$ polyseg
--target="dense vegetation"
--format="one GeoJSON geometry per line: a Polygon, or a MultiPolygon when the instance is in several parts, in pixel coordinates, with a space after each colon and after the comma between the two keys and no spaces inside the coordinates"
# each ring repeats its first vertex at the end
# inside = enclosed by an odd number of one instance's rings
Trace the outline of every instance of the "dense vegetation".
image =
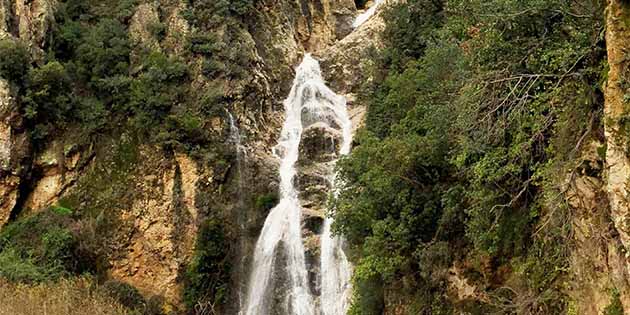
{"type": "MultiPolygon", "coordinates": [[[[26,209],[14,214],[16,220],[0,232],[0,277],[14,282],[32,284],[58,281],[62,278],[91,274],[107,298],[125,307],[127,313],[144,315],[169,313],[158,296],[145,300],[136,289],[124,283],[105,281],[117,228],[124,228],[119,209],[131,205],[135,193],[128,188],[142,171],[137,168],[140,162],[139,144],[147,144],[162,150],[164,156],[172,156],[174,152],[186,152],[200,163],[225,166],[232,157],[221,132],[213,131],[211,122],[226,115],[226,109],[234,100],[225,91],[226,82],[248,82],[246,76],[251,57],[249,50],[241,47],[246,26],[242,20],[254,11],[253,0],[226,1],[189,0],[180,15],[192,26],[189,34],[166,44],[167,28],[161,21],[166,10],[173,10],[174,3],[160,3],[158,21],[146,26],[155,45],[144,45],[134,38],[130,27],[134,13],[143,0],[61,0],[56,6],[54,22],[45,43],[43,56],[34,56],[26,44],[12,38],[0,38],[0,77],[7,79],[18,99],[19,110],[35,150],[39,152],[50,147],[51,141],[62,141],[63,150],[89,152],[83,159],[93,155],[95,163],[77,183],[75,189],[59,201],[61,205],[46,209],[26,209]]],[[[206,304],[217,310],[227,302],[231,255],[228,220],[205,200],[200,207],[205,218],[201,225],[194,255],[187,269],[181,276],[184,287],[183,298],[187,309],[177,311],[193,313],[206,304]]]]}
{"type": "Polygon", "coordinates": [[[576,157],[586,139],[601,139],[603,102],[601,86],[605,55],[603,39],[603,4],[598,1],[529,0],[519,1],[408,0],[405,4],[393,5],[386,12],[385,48],[379,52],[373,71],[375,80],[363,88],[363,100],[369,104],[366,125],[356,138],[357,145],[352,154],[338,164],[343,185],[339,197],[333,201],[336,231],[348,236],[357,265],[354,279],[356,289],[351,314],[380,314],[387,303],[411,304],[408,314],[455,314],[455,308],[475,314],[564,314],[571,302],[566,290],[570,227],[570,210],[564,202],[562,185],[570,170],[576,168],[576,157]],[[454,265],[483,292],[481,297],[453,306],[447,297],[447,270],[454,265]]]}
{"type": "MultiPolygon", "coordinates": [[[[369,105],[365,127],[358,133],[353,154],[338,163],[342,186],[332,205],[336,231],[348,238],[355,267],[352,315],[381,314],[387,303],[409,306],[408,314],[546,314],[571,314],[572,302],[566,282],[571,231],[570,208],[565,204],[563,182],[574,171],[598,174],[603,170],[579,165],[576,158],[589,140],[602,140],[602,74],[606,72],[601,0],[409,0],[386,9],[385,48],[375,54],[374,79],[362,87],[361,100],[369,105]],[[478,296],[453,304],[446,285],[453,269],[474,283],[478,296]]],[[[246,93],[253,91],[247,76],[254,58],[246,45],[246,22],[255,12],[255,0],[188,0],[182,15],[191,26],[190,33],[177,41],[182,47],[166,45],[167,27],[160,20],[148,27],[159,47],[138,47],[130,35],[130,20],[141,0],[61,0],[42,57],[34,60],[27,44],[11,39],[0,39],[0,77],[8,79],[19,101],[19,111],[37,152],[57,138],[73,144],[72,151],[93,148],[98,163],[76,184],[77,189],[56,205],[30,216],[17,215],[0,233],[0,298],[17,289],[14,300],[72,305],[78,301],[47,301],[40,290],[75,290],[75,285],[100,308],[109,307],[117,314],[165,314],[160,296],[148,300],[128,284],[105,280],[113,225],[120,225],[117,208],[134,200],[130,184],[139,171],[139,143],[152,144],[169,155],[184,151],[201,163],[225,166],[231,157],[220,134],[212,133],[212,119],[225,116],[225,109],[244,95],[228,95],[223,87],[229,81],[246,93]]],[[[208,199],[199,203],[205,212],[191,262],[180,276],[184,285],[183,298],[189,314],[202,309],[222,309],[228,299],[234,234],[208,199]]],[[[279,197],[264,193],[251,202],[261,213],[273,207],[279,197]]],[[[604,314],[624,314],[619,292],[612,291],[604,314]]],[[[368,1],[355,1],[360,7],[368,1]]]]}

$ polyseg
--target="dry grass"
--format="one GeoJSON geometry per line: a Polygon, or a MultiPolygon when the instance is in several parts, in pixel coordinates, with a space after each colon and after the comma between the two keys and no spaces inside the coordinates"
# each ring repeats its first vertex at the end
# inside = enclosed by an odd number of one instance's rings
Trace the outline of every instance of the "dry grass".
{"type": "Polygon", "coordinates": [[[0,315],[125,315],[129,314],[126,308],[102,293],[89,278],[75,278],[77,279],[64,280],[54,283],[32,285],[12,284],[0,278],[0,315]]]}

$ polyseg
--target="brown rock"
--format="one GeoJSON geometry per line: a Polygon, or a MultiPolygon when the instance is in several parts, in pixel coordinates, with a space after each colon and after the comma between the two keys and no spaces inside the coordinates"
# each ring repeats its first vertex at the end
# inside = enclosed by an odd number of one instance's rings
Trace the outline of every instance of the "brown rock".
{"type": "Polygon", "coordinates": [[[336,159],[342,139],[341,133],[336,129],[330,127],[324,123],[314,123],[303,131],[299,150],[300,164],[316,162],[328,162],[336,159]]]}

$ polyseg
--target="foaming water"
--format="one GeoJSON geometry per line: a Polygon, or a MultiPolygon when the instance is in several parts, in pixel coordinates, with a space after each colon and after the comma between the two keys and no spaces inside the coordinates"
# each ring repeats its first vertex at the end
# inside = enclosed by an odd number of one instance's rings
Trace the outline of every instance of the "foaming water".
{"type": "Polygon", "coordinates": [[[345,98],[337,95],[327,87],[322,77],[318,62],[307,54],[296,70],[296,75],[288,98],[284,101],[285,119],[278,143],[273,151],[281,160],[279,171],[280,175],[280,200],[278,205],[271,210],[266,219],[255,248],[252,269],[248,286],[246,303],[239,314],[248,315],[268,315],[277,287],[287,288],[283,307],[286,314],[303,315],[344,315],[347,309],[350,288],[349,281],[351,273],[351,267],[342,250],[343,240],[338,237],[333,237],[330,231],[331,218],[324,221],[324,231],[321,237],[321,296],[314,296],[309,284],[302,234],[302,210],[294,180],[297,173],[295,165],[298,160],[300,144],[303,128],[313,123],[322,122],[334,128],[341,128],[343,140],[339,154],[346,154],[350,151],[351,135],[351,125],[346,108],[345,98]],[[285,272],[287,280],[277,278],[278,272],[285,272]],[[278,257],[282,257],[287,261],[278,265],[278,257]],[[274,270],[280,267],[286,270],[274,270]],[[276,282],[285,280],[282,284],[276,282]]]}
{"type": "Polygon", "coordinates": [[[357,17],[353,23],[353,28],[357,28],[371,18],[376,12],[378,8],[385,0],[376,0],[372,6],[367,10],[358,16],[357,17]]]}

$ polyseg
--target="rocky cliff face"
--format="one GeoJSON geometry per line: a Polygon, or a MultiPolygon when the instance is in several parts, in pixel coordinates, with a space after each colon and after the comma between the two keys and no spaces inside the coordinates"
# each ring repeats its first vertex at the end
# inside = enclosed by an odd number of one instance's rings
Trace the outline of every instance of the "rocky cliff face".
{"type": "Polygon", "coordinates": [[[627,260],[623,246],[611,220],[605,181],[601,176],[604,172],[604,162],[597,152],[597,148],[601,147],[601,143],[594,141],[584,148],[583,153],[579,160],[581,166],[567,176],[566,196],[568,205],[573,209],[572,221],[573,239],[575,246],[570,257],[571,273],[570,281],[572,285],[568,288],[577,302],[575,308],[582,314],[601,314],[610,301],[610,292],[614,289],[618,290],[625,308],[627,309],[629,301],[627,297],[630,288],[628,283],[627,260]]]}
{"type": "MultiPolygon", "coordinates": [[[[275,192],[277,160],[271,153],[282,118],[281,100],[286,97],[293,75],[293,69],[305,51],[315,51],[324,59],[323,72],[328,74],[336,90],[353,100],[352,91],[364,78],[365,63],[360,60],[366,47],[378,43],[378,39],[366,40],[366,36],[376,35],[383,22],[366,25],[364,33],[347,37],[357,10],[354,1],[308,0],[257,1],[255,15],[246,21],[247,28],[241,36],[240,47],[255,58],[249,66],[247,83],[225,80],[221,87],[231,100],[230,109],[243,136],[242,162],[203,160],[177,150],[169,152],[153,146],[135,142],[125,131],[89,146],[76,146],[70,135],[58,135],[43,148],[33,149],[14,94],[19,92],[5,80],[0,77],[0,226],[17,217],[30,215],[63,199],[105,213],[116,213],[116,219],[107,221],[107,242],[97,245],[107,256],[106,268],[109,277],[131,284],[148,296],[163,296],[170,304],[179,305],[182,298],[182,275],[191,259],[200,223],[209,215],[218,213],[234,227],[233,237],[241,240],[236,258],[251,251],[266,213],[254,207],[255,196],[275,192]]],[[[182,55],[187,37],[194,28],[183,16],[188,7],[187,1],[170,1],[164,5],[148,2],[136,7],[128,28],[133,47],[132,63],[142,49],[158,50],[170,55],[182,55]],[[156,37],[150,28],[159,22],[165,26],[164,37],[156,37]]],[[[42,60],[48,35],[55,20],[56,0],[0,0],[0,37],[26,42],[35,64],[42,60]]],[[[228,118],[217,118],[208,123],[213,135],[227,147],[232,147],[228,118]]],[[[211,83],[201,76],[199,67],[195,69],[193,84],[197,90],[209,89],[211,83]]],[[[314,140],[302,149],[315,155],[322,144],[314,140]]],[[[98,222],[80,222],[90,233],[99,233],[98,222]]],[[[244,267],[238,267],[233,277],[234,285],[243,282],[244,267]]],[[[361,106],[350,107],[358,123],[361,118],[361,106]]],[[[246,266],[246,258],[238,258],[233,265],[246,266]]],[[[200,60],[187,60],[190,65],[200,64],[200,60]]]]}
{"type": "MultiPolygon", "coordinates": [[[[21,192],[21,188],[25,185],[24,181],[30,177],[31,149],[22,118],[19,113],[17,101],[14,96],[15,90],[5,79],[0,77],[0,194],[3,198],[0,202],[0,225],[6,223],[20,200],[27,197],[21,192]]],[[[45,36],[49,32],[53,17],[55,2],[43,0],[29,1],[14,1],[2,0],[0,4],[0,39],[9,38],[22,41],[27,44],[35,60],[40,60],[43,54],[43,47],[45,36]]]]}
{"type": "MultiPolygon", "coordinates": [[[[628,93],[627,78],[630,73],[630,67],[627,56],[630,47],[628,39],[630,35],[630,6],[627,1],[617,0],[608,0],[606,14],[606,38],[609,70],[605,91],[605,100],[604,117],[606,144],[605,171],[604,182],[588,180],[582,183],[581,190],[585,192],[585,204],[599,207],[599,211],[590,213],[609,213],[614,227],[610,227],[608,237],[602,239],[599,252],[601,259],[592,259],[593,251],[590,255],[583,253],[599,266],[596,270],[606,270],[607,277],[597,277],[586,283],[600,284],[608,279],[622,296],[621,300],[626,310],[630,308],[630,288],[628,282],[630,278],[630,264],[628,253],[630,242],[630,212],[628,180],[630,179],[630,166],[628,138],[628,112],[627,97],[628,93]],[[598,193],[593,186],[605,187],[605,194],[598,193]],[[609,209],[604,205],[608,200],[609,209]]],[[[590,314],[596,314],[599,303],[594,296],[590,314]]],[[[595,235],[604,236],[608,234],[594,231],[595,235]]],[[[602,288],[593,290],[595,297],[602,288]]],[[[593,235],[589,233],[581,235],[583,239],[589,239],[584,235],[593,235]]],[[[597,216],[591,214],[586,216],[592,219],[597,216]]],[[[583,271],[592,269],[584,266],[583,271]]],[[[577,226],[586,226],[583,222],[577,226]]]]}
{"type": "Polygon", "coordinates": [[[628,218],[630,211],[628,200],[628,178],[630,174],[630,162],[628,158],[627,125],[626,121],[628,113],[625,97],[627,89],[624,83],[629,73],[627,60],[628,40],[630,33],[630,9],[625,1],[609,1],[607,11],[606,24],[607,28],[606,35],[609,68],[608,80],[605,92],[606,101],[605,106],[607,146],[606,159],[608,167],[607,189],[611,205],[612,217],[623,244],[626,249],[630,248],[630,228],[628,218]]]}
{"type": "MultiPolygon", "coordinates": [[[[191,261],[201,223],[208,216],[217,216],[228,222],[230,240],[234,241],[232,285],[236,289],[245,283],[249,258],[267,212],[255,205],[257,197],[274,193],[277,188],[278,159],[270,151],[276,141],[283,117],[281,102],[288,94],[295,67],[305,52],[312,52],[321,61],[322,71],[332,90],[347,97],[354,129],[361,125],[365,108],[355,99],[360,85],[370,79],[370,47],[380,48],[384,21],[377,16],[352,32],[351,24],[358,11],[353,0],[264,0],[256,3],[256,13],[247,19],[238,44],[252,59],[245,81],[223,80],[220,87],[230,100],[229,110],[240,133],[242,147],[236,148],[228,116],[215,117],[207,124],[218,144],[231,150],[232,160],[220,160],[215,157],[198,157],[181,150],[167,150],[136,141],[123,131],[89,146],[77,146],[70,135],[59,135],[42,148],[34,149],[19,109],[18,89],[0,77],[0,227],[16,217],[30,215],[63,199],[94,209],[97,219],[78,222],[84,234],[104,234],[107,242],[94,244],[108,259],[102,264],[108,277],[131,284],[147,296],[160,296],[175,307],[182,303],[182,277],[191,261]],[[101,213],[116,213],[115,219],[102,219],[101,213]]],[[[624,0],[609,0],[607,13],[608,83],[606,87],[605,144],[594,140],[584,148],[580,161],[598,174],[579,170],[567,175],[567,201],[573,210],[572,223],[576,245],[571,255],[570,291],[577,301],[579,314],[600,314],[609,302],[611,288],[616,288],[626,309],[630,309],[630,271],[628,257],[630,242],[628,179],[630,175],[626,97],[629,68],[627,54],[630,49],[630,7],[624,0]],[[606,149],[605,159],[596,152],[603,145],[606,149]]],[[[326,179],[330,171],[325,164],[335,158],[340,135],[326,126],[312,124],[305,132],[300,156],[310,158],[300,162],[299,186],[305,212],[305,241],[313,262],[317,260],[317,232],[321,225],[329,185],[326,179]]],[[[184,18],[189,1],[167,1],[163,4],[144,2],[135,8],[129,23],[129,33],[133,46],[132,61],[137,62],[142,49],[158,50],[172,56],[184,56],[186,38],[197,29],[184,18]],[[157,37],[151,29],[156,24],[164,25],[163,37],[157,37]]],[[[58,3],[54,0],[0,0],[0,39],[8,38],[25,42],[35,63],[42,61],[58,3]]],[[[449,277],[454,296],[462,300],[468,298],[483,299],[454,266],[449,277]]],[[[198,90],[210,89],[214,83],[201,76],[201,59],[186,60],[194,69],[192,86],[198,90]]],[[[396,314],[405,308],[405,302],[389,296],[387,314],[396,314]]],[[[227,305],[238,306],[239,290],[235,289],[227,305]]]]}

